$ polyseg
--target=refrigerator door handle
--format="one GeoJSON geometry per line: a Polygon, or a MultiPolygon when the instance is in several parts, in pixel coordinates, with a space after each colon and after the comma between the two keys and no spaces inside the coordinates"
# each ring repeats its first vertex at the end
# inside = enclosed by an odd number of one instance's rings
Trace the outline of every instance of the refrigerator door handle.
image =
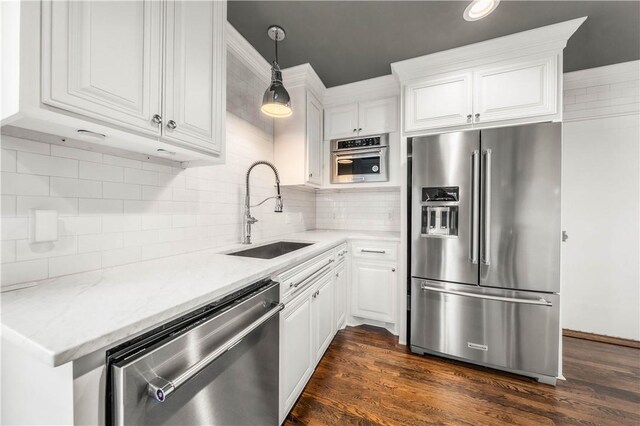
{"type": "Polygon", "coordinates": [[[541,297],[537,299],[529,299],[505,297],[458,291],[429,286],[428,282],[421,282],[421,289],[424,291],[433,291],[441,293],[481,299],[524,304],[538,305],[551,307],[554,304],[541,297]]]}
{"type": "Polygon", "coordinates": [[[491,221],[491,148],[483,151],[484,166],[483,169],[484,180],[483,197],[483,222],[482,247],[481,262],[485,265],[490,265],[490,241],[491,237],[490,233],[491,221]]]}
{"type": "Polygon", "coordinates": [[[478,242],[479,234],[478,230],[479,220],[479,150],[474,150],[472,154],[471,175],[471,186],[472,190],[471,211],[470,250],[469,259],[474,264],[478,264],[478,242]]]}

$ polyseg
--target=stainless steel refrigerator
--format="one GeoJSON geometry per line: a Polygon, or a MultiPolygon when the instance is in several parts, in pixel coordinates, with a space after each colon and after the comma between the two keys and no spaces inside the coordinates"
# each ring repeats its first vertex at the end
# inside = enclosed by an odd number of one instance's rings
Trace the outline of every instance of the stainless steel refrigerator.
{"type": "Polygon", "coordinates": [[[523,126],[453,133],[412,138],[411,205],[411,269],[410,342],[412,351],[421,354],[428,353],[454,358],[534,377],[542,382],[554,384],[559,372],[559,327],[561,218],[561,123],[545,123],[523,126]]]}

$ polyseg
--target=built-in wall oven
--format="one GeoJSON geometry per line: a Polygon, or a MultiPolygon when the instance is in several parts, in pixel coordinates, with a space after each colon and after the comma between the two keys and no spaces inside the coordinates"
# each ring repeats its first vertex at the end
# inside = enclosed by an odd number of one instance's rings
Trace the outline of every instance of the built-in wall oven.
{"type": "Polygon", "coordinates": [[[279,302],[279,284],[266,280],[252,285],[109,351],[107,355],[108,374],[106,425],[278,425],[279,331],[279,312],[285,306],[279,302]]]}
{"type": "Polygon", "coordinates": [[[377,135],[353,139],[339,139],[331,141],[331,183],[344,183],[375,182],[388,181],[388,134],[377,135]]]}

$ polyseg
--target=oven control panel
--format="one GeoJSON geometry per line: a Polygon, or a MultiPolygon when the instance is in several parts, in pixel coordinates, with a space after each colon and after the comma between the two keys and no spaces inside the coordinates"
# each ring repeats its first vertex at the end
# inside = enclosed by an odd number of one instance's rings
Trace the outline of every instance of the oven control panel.
{"type": "Polygon", "coordinates": [[[381,146],[381,139],[378,135],[378,137],[371,137],[355,139],[345,140],[341,140],[337,141],[337,149],[339,150],[370,147],[373,146],[381,146]]]}

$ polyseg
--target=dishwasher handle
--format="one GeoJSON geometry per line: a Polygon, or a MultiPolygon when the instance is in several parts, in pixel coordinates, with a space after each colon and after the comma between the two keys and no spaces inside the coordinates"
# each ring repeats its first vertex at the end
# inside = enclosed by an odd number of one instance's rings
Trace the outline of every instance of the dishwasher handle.
{"type": "Polygon", "coordinates": [[[263,324],[279,313],[284,307],[283,303],[273,304],[274,307],[237,334],[228,340],[215,350],[190,367],[176,378],[172,380],[168,380],[159,376],[157,376],[148,382],[147,389],[147,394],[159,402],[163,402],[175,391],[181,386],[225,353],[241,342],[247,336],[263,324]]]}

